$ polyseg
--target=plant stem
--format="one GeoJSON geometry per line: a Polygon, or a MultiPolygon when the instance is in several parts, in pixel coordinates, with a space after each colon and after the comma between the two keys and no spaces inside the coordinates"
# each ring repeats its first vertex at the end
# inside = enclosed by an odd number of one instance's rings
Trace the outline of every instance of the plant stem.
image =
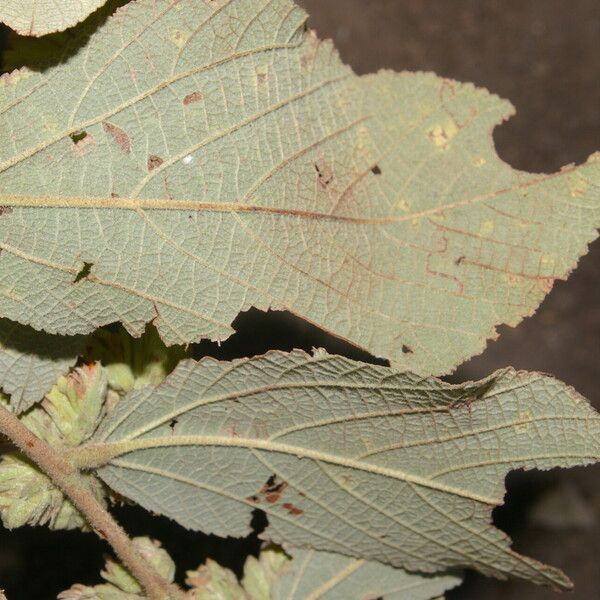
{"type": "Polygon", "coordinates": [[[109,513],[98,501],[88,488],[76,467],[62,456],[60,451],[37,437],[23,425],[17,416],[0,404],[0,432],[13,442],[19,449],[43,471],[85,517],[96,533],[110,544],[116,554],[125,566],[143,587],[150,600],[183,599],[183,592],[162,578],[154,568],[143,559],[125,532],[109,513]]]}

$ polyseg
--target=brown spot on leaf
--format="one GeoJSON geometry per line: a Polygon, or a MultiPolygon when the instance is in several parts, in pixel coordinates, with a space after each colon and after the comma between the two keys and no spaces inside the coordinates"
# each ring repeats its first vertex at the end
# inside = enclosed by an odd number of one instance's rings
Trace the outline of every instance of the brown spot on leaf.
{"type": "Polygon", "coordinates": [[[5,215],[3,214],[8,214],[12,213],[12,207],[8,206],[0,206],[0,216],[5,215]]]}
{"type": "Polygon", "coordinates": [[[413,352],[412,348],[411,348],[405,344],[402,347],[402,352],[405,354],[412,354],[413,352]]]}
{"type": "Polygon", "coordinates": [[[279,501],[282,495],[288,486],[288,483],[283,481],[278,481],[277,475],[273,474],[262,487],[257,495],[248,497],[247,500],[256,504],[260,503],[260,498],[263,497],[268,503],[273,504],[279,501]]]}
{"type": "Polygon", "coordinates": [[[124,130],[120,128],[115,125],[108,122],[103,122],[102,125],[105,132],[112,136],[113,139],[125,154],[129,154],[131,151],[131,139],[124,130]]]}
{"type": "Polygon", "coordinates": [[[304,511],[291,503],[285,503],[284,502],[283,507],[289,512],[287,513],[293,516],[299,516],[305,513],[304,512],[304,511]]]}
{"type": "Polygon", "coordinates": [[[164,162],[162,158],[156,155],[149,155],[147,163],[147,167],[148,171],[152,171],[157,168],[161,166],[164,162]]]}
{"type": "Polygon", "coordinates": [[[189,94],[185,96],[184,100],[183,98],[183,103],[185,106],[198,102],[203,99],[203,95],[200,91],[196,91],[194,92],[189,94]]]}
{"type": "Polygon", "coordinates": [[[381,175],[382,173],[381,168],[377,165],[375,165],[371,170],[374,175],[381,175]]]}
{"type": "Polygon", "coordinates": [[[260,492],[265,498],[267,502],[272,504],[277,502],[280,498],[283,493],[288,486],[287,482],[278,482],[277,478],[274,474],[264,485],[260,492]]]}

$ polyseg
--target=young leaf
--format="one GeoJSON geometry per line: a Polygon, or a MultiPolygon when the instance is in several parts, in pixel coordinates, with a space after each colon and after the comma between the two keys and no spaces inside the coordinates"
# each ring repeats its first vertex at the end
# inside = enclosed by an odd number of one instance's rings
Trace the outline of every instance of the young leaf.
{"type": "Polygon", "coordinates": [[[189,594],[191,600],[255,600],[249,598],[240,584],[235,574],[230,570],[221,566],[214,560],[208,559],[205,564],[201,565],[196,571],[188,571],[187,576],[186,583],[192,588],[189,594]]]}
{"type": "MultiPolygon", "coordinates": [[[[109,557],[101,574],[106,583],[94,586],[85,586],[77,583],[69,589],[59,594],[58,600],[144,600],[146,597],[140,584],[121,564],[109,557]]],[[[133,540],[133,544],[142,557],[149,563],[170,583],[174,581],[175,571],[175,564],[167,552],[161,547],[160,543],[145,537],[138,537],[133,540]]]]}
{"type": "Polygon", "coordinates": [[[500,323],[516,324],[534,311],[555,280],[566,276],[597,234],[600,217],[600,155],[551,175],[532,175],[513,170],[495,155],[490,131],[513,112],[512,106],[483,90],[428,74],[386,73],[360,78],[343,66],[331,45],[304,31],[305,14],[289,0],[136,1],[117,12],[75,56],[41,74],[20,70],[0,81],[0,130],[7,143],[0,145],[0,206],[8,207],[0,217],[0,315],[55,333],[82,333],[118,320],[137,336],[152,319],[167,344],[228,337],[235,315],[249,307],[286,309],[396,364],[424,374],[445,373],[481,349],[500,323]]]}
{"type": "Polygon", "coordinates": [[[250,556],[246,559],[243,576],[241,584],[247,595],[253,600],[271,600],[274,594],[273,587],[290,561],[289,557],[282,549],[275,547],[270,547],[261,551],[259,557],[250,556]]]}
{"type": "Polygon", "coordinates": [[[40,36],[50,33],[64,30],[75,25],[83,20],[107,1],[105,0],[82,0],[57,2],[53,0],[2,0],[0,7],[0,20],[21,35],[40,36]]]}
{"type": "Polygon", "coordinates": [[[73,451],[73,459],[83,467],[98,468],[98,475],[113,489],[149,509],[170,516],[186,527],[225,536],[245,534],[253,509],[263,509],[269,518],[268,537],[273,540],[374,560],[410,570],[432,572],[465,565],[498,577],[513,575],[560,587],[570,586],[563,573],[509,550],[507,537],[490,524],[492,509],[503,501],[505,475],[512,469],[564,467],[590,463],[600,458],[600,416],[573,390],[548,377],[505,370],[479,383],[451,386],[438,381],[318,353],[314,358],[298,351],[288,354],[273,351],[264,357],[225,363],[209,360],[182,363],[160,386],[133,392],[106,418],[90,443],[73,451]]]}
{"type": "Polygon", "coordinates": [[[41,399],[60,375],[66,373],[83,350],[85,337],[81,336],[67,337],[67,338],[40,333],[30,328],[4,319],[0,319],[0,380],[3,391],[10,396],[10,406],[17,412],[22,412],[41,399]]]}
{"type": "Polygon", "coordinates": [[[348,558],[340,555],[310,550],[300,550],[293,553],[293,560],[286,565],[282,575],[275,583],[272,589],[272,600],[346,600],[351,598],[370,599],[382,598],[386,600],[429,600],[460,584],[463,579],[457,574],[445,574],[427,575],[411,573],[374,562],[348,558]]]}

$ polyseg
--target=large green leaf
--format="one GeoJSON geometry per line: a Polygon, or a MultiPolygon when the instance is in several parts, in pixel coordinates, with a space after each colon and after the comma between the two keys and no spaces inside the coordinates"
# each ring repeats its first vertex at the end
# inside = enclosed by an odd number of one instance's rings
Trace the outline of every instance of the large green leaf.
{"type": "Polygon", "coordinates": [[[343,65],[331,45],[304,31],[305,14],[289,0],[186,0],[139,0],[118,11],[74,57],[40,75],[22,70],[0,80],[0,206],[9,207],[0,218],[0,315],[55,333],[83,333],[117,320],[138,336],[152,319],[168,344],[228,337],[235,315],[249,307],[286,309],[394,363],[425,374],[446,372],[482,349],[498,323],[515,324],[534,310],[557,278],[565,277],[597,233],[600,215],[598,154],[580,167],[571,166],[554,175],[533,175],[515,171],[496,157],[490,133],[494,126],[513,113],[510,104],[485,91],[429,74],[386,73],[360,78],[343,65]]]}
{"type": "Polygon", "coordinates": [[[293,560],[286,564],[280,577],[276,580],[272,590],[272,600],[345,600],[352,599],[369,600],[379,598],[386,600],[427,600],[438,596],[461,583],[461,577],[456,574],[439,574],[431,576],[407,572],[378,563],[344,557],[340,555],[311,550],[293,552],[293,560]]]}
{"type": "Polygon", "coordinates": [[[568,587],[568,580],[558,571],[511,551],[507,537],[490,524],[492,509],[503,501],[505,475],[512,469],[564,467],[589,463],[600,458],[600,416],[572,389],[546,376],[502,371],[481,382],[454,387],[439,381],[318,353],[314,358],[299,351],[291,354],[273,352],[261,358],[241,360],[231,363],[208,360],[182,363],[160,386],[130,393],[106,419],[88,447],[79,447],[72,456],[83,467],[99,467],[98,475],[112,488],[149,509],[169,516],[187,527],[224,536],[248,533],[251,511],[262,508],[269,518],[269,539],[374,560],[410,570],[433,572],[456,566],[470,566],[500,578],[510,574],[559,587],[568,587]]]}
{"type": "Polygon", "coordinates": [[[40,36],[50,33],[64,30],[75,25],[83,20],[107,1],[105,0],[2,0],[0,7],[0,21],[6,24],[17,32],[23,35],[40,36]]]}
{"type": "Polygon", "coordinates": [[[11,407],[18,412],[25,410],[41,399],[54,383],[60,374],[64,374],[76,361],[78,356],[83,350],[85,338],[81,336],[66,338],[39,333],[29,327],[23,326],[0,318],[0,388],[10,396],[11,407]]]}

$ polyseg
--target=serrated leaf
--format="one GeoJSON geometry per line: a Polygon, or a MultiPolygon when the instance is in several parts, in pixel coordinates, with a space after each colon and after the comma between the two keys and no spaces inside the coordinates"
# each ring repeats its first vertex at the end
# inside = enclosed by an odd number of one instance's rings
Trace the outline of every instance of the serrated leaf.
{"type": "Polygon", "coordinates": [[[289,0],[138,1],[117,12],[76,56],[41,75],[21,70],[1,79],[0,90],[0,204],[11,208],[0,217],[0,315],[55,333],[83,333],[117,320],[138,336],[152,319],[167,344],[228,337],[235,315],[249,307],[286,309],[398,365],[426,374],[447,372],[482,348],[499,323],[515,324],[534,311],[555,280],[566,276],[595,237],[600,218],[600,156],[550,176],[516,172],[497,157],[489,132],[512,113],[512,106],[485,91],[428,74],[386,73],[360,78],[342,65],[331,45],[304,31],[305,14],[289,0]]]}
{"type": "Polygon", "coordinates": [[[21,35],[34,36],[41,36],[51,33],[64,30],[73,26],[82,21],[104,4],[107,0],[70,0],[58,2],[54,0],[2,0],[0,7],[0,20],[21,35]]]}
{"type": "Polygon", "coordinates": [[[427,575],[407,572],[378,563],[349,558],[335,554],[310,550],[293,551],[293,560],[288,563],[279,579],[275,581],[272,590],[272,600],[372,600],[379,598],[386,600],[429,600],[459,585],[463,579],[457,574],[443,574],[427,575]]]}
{"type": "Polygon", "coordinates": [[[60,375],[66,373],[76,361],[78,356],[83,350],[85,338],[83,336],[61,337],[40,333],[27,326],[23,326],[5,319],[0,319],[0,386],[10,397],[10,405],[17,413],[26,410],[41,399],[60,375]]]}
{"type": "Polygon", "coordinates": [[[252,510],[259,507],[269,518],[268,537],[277,543],[285,542],[382,562],[411,570],[431,572],[467,565],[497,578],[512,575],[566,588],[569,580],[558,571],[511,551],[506,536],[490,524],[492,509],[503,501],[505,475],[512,469],[564,467],[590,463],[600,458],[600,418],[581,396],[552,378],[504,370],[481,382],[454,387],[435,380],[318,353],[313,358],[301,352],[272,352],[264,357],[225,363],[209,360],[183,363],[159,386],[130,393],[105,420],[90,444],[74,450],[73,459],[85,467],[100,467],[97,474],[113,489],[149,509],[169,516],[186,527],[225,536],[246,534],[252,510]]]}

